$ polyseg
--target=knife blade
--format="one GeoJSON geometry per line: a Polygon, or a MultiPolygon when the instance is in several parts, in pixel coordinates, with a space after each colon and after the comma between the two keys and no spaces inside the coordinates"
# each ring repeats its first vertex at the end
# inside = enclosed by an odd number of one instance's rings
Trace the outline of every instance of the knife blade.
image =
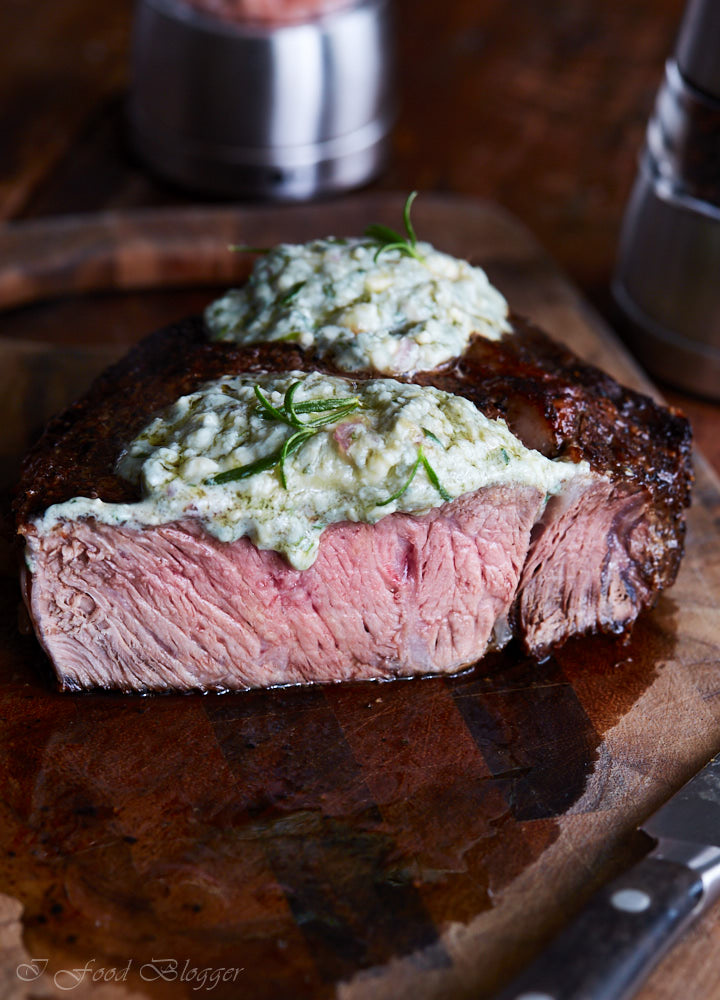
{"type": "Polygon", "coordinates": [[[496,996],[496,1000],[627,1000],[686,928],[720,896],[720,752],[708,764],[639,827],[657,842],[650,852],[627,871],[600,889],[572,922],[550,943],[547,949],[496,996]]]}

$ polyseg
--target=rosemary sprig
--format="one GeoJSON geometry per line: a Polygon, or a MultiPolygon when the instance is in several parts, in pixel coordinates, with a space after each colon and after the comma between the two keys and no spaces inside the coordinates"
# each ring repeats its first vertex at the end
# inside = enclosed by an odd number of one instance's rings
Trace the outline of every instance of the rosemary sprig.
{"type": "Polygon", "coordinates": [[[409,476],[404,485],[389,497],[375,505],[379,507],[385,506],[398,499],[407,491],[414,479],[421,464],[422,465],[431,483],[444,501],[449,501],[453,498],[445,489],[440,482],[438,476],[425,455],[421,445],[418,449],[416,459],[411,469],[409,476]]]}
{"type": "Polygon", "coordinates": [[[360,400],[356,397],[341,397],[336,399],[310,400],[295,404],[293,397],[302,382],[295,382],[286,391],[282,407],[279,409],[273,406],[261,390],[259,386],[255,386],[255,395],[266,413],[260,414],[266,419],[273,419],[278,420],[292,427],[301,429],[313,427],[317,428],[337,421],[348,412],[352,412],[360,406],[360,400]],[[327,411],[326,415],[314,418],[313,420],[301,421],[298,414],[305,412],[323,412],[327,411]]]}
{"type": "Polygon", "coordinates": [[[335,399],[308,400],[295,403],[294,397],[302,382],[296,381],[285,392],[282,407],[275,407],[257,385],[253,389],[261,408],[260,415],[265,419],[281,422],[292,428],[294,432],[279,449],[251,463],[222,472],[205,481],[206,485],[220,485],[241,480],[263,471],[278,468],[282,487],[287,490],[285,466],[286,460],[324,427],[341,420],[360,406],[360,400],[356,397],[343,397],[335,399]],[[317,413],[321,414],[312,419],[300,420],[300,413],[317,413]]]}
{"type": "Polygon", "coordinates": [[[403,237],[398,231],[382,224],[372,224],[366,228],[364,235],[373,241],[380,244],[374,256],[375,263],[382,253],[389,250],[398,250],[402,254],[412,257],[423,263],[424,257],[417,251],[417,239],[410,217],[411,207],[417,195],[417,191],[412,191],[407,199],[403,211],[403,221],[407,236],[403,237]]]}
{"type": "MultiPolygon", "coordinates": [[[[280,408],[274,405],[257,384],[253,389],[259,405],[258,415],[264,419],[283,423],[294,430],[279,449],[252,462],[220,473],[206,480],[205,485],[219,485],[242,480],[258,473],[278,467],[280,480],[284,489],[288,488],[285,467],[285,461],[323,428],[340,421],[360,407],[360,400],[356,397],[344,397],[306,400],[295,402],[295,396],[303,382],[297,381],[289,386],[285,393],[280,408]],[[301,414],[318,414],[310,419],[301,419],[301,414]]],[[[410,486],[422,464],[430,482],[445,502],[453,499],[442,484],[420,445],[408,478],[404,484],[390,496],[375,505],[380,507],[388,505],[402,496],[410,486]]],[[[429,430],[422,428],[424,435],[442,447],[442,442],[429,430]]]]}

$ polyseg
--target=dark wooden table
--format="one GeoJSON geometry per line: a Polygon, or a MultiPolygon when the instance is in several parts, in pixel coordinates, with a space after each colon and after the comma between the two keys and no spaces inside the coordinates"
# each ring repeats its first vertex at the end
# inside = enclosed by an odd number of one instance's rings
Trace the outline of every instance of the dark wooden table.
{"type": "MultiPolygon", "coordinates": [[[[397,0],[401,106],[389,167],[373,188],[402,190],[419,189],[477,195],[497,200],[523,220],[594,304],[612,318],[607,291],[623,209],[631,185],[649,111],[681,17],[683,0],[513,0],[397,0]]],[[[122,113],[128,78],[128,49],[132,10],[130,0],[58,0],[6,0],[0,7],[0,31],[6,42],[0,68],[0,220],[117,208],[182,204],[192,199],[149,175],[127,147],[122,113]]],[[[692,418],[699,446],[720,470],[720,407],[668,389],[666,396],[692,418]]]]}

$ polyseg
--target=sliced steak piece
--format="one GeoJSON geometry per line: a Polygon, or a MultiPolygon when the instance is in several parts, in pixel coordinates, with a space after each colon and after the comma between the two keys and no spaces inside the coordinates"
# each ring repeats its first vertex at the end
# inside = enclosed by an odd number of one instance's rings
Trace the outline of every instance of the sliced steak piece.
{"type": "Polygon", "coordinates": [[[455,500],[421,517],[392,513],[376,525],[341,523],[326,529],[317,560],[309,570],[295,571],[275,552],[258,550],[247,538],[223,544],[191,520],[140,530],[81,521],[60,523],[48,533],[28,538],[34,568],[29,607],[38,634],[66,689],[102,686],[130,690],[195,689],[206,690],[413,675],[417,673],[454,671],[474,661],[508,637],[503,625],[513,600],[534,524],[545,497],[533,488],[491,487],[455,500]]]}
{"type": "Polygon", "coordinates": [[[661,570],[657,564],[667,560],[668,555],[656,533],[657,519],[648,493],[603,479],[588,483],[579,481],[572,484],[561,494],[550,499],[542,517],[534,529],[532,543],[521,577],[517,604],[518,624],[527,648],[536,655],[542,655],[571,635],[600,631],[621,633],[636,619],[639,609],[649,605],[654,597],[653,580],[661,570]]]}
{"type": "Polygon", "coordinates": [[[515,334],[495,343],[477,338],[466,354],[441,373],[423,377],[440,388],[468,396],[487,416],[502,416],[527,447],[535,448],[550,458],[586,459],[600,479],[586,488],[578,483],[550,501],[536,530],[521,581],[514,625],[528,651],[539,657],[574,633],[622,632],[674,582],[682,555],[686,514],[692,481],[690,425],[681,414],[621,385],[599,369],[586,363],[527,322],[515,318],[515,334]]]}
{"type": "MultiPolygon", "coordinates": [[[[65,526],[60,534],[37,540],[34,520],[52,504],[82,495],[114,502],[139,500],[134,487],[114,474],[118,455],[156,412],[209,379],[241,372],[304,370],[343,374],[311,353],[283,343],[243,347],[227,343],[209,343],[200,319],[191,319],[154,334],[97,380],[86,396],[53,421],[26,460],[16,503],[19,530],[37,550],[30,602],[38,633],[68,683],[147,687],[278,683],[280,673],[295,680],[390,675],[430,670],[452,670],[481,655],[492,632],[506,634],[505,617],[530,651],[541,654],[574,633],[625,630],[674,578],[680,561],[691,482],[691,434],[685,417],[616,382],[528,324],[515,318],[513,333],[497,342],[476,338],[464,356],[436,371],[415,376],[413,380],[468,397],[489,417],[503,417],[522,442],[551,458],[588,460],[594,476],[550,501],[534,530],[525,568],[524,534],[537,516],[520,488],[507,488],[503,502],[510,516],[505,537],[479,535],[474,551],[468,539],[477,528],[460,525],[449,504],[429,516],[427,538],[417,526],[426,520],[391,514],[374,527],[337,525],[324,533],[317,565],[300,575],[272,553],[256,554],[245,540],[225,547],[205,538],[203,551],[216,553],[217,566],[236,565],[228,581],[234,595],[248,578],[294,614],[274,652],[266,638],[259,667],[239,629],[278,637],[280,625],[257,605],[233,634],[234,679],[207,654],[190,653],[188,637],[201,635],[201,623],[189,598],[172,610],[163,575],[174,565],[180,577],[205,579],[188,554],[200,543],[188,526],[147,530],[132,538],[157,553],[147,564],[147,586],[166,617],[174,613],[183,637],[179,647],[167,643],[168,623],[159,630],[153,671],[128,661],[124,646],[101,641],[101,615],[81,641],[76,633],[83,619],[83,562],[97,545],[107,554],[97,566],[95,605],[108,608],[110,627],[128,628],[135,601],[130,566],[120,560],[129,543],[126,532],[88,522],[65,526]],[[406,522],[413,525],[414,564],[424,567],[422,596],[414,576],[390,597],[391,564],[405,548],[406,522]],[[375,582],[367,597],[377,609],[377,627],[359,628],[366,594],[340,582],[359,579],[355,559],[364,560],[375,582]],[[171,560],[164,551],[166,533],[178,532],[189,541],[171,560]],[[414,605],[439,599],[443,614],[423,616],[414,605]],[[324,548],[337,562],[318,578],[324,548]],[[476,554],[468,564],[455,561],[465,549],[476,554]],[[106,597],[117,589],[115,619],[106,597]],[[469,576],[458,579],[455,572],[467,564],[469,576]],[[474,599],[477,622],[467,610],[474,599]],[[397,532],[392,548],[385,534],[397,532]]],[[[493,504],[472,524],[501,524],[501,511],[493,504]]],[[[226,578],[216,569],[217,586],[226,578]]]]}

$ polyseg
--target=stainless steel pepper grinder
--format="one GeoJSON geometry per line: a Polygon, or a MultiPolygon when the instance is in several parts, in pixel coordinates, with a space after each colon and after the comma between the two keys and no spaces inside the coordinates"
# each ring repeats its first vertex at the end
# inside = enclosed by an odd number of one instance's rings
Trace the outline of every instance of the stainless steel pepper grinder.
{"type": "Polygon", "coordinates": [[[134,147],[151,167],[174,182],[204,194],[295,201],[352,189],[370,180],[383,166],[394,116],[392,0],[155,0],[136,0],[132,53],[132,85],[127,109],[134,147]]]}
{"type": "Polygon", "coordinates": [[[649,370],[666,381],[702,395],[720,399],[720,0],[690,0],[685,11],[674,55],[667,65],[647,134],[636,181],[625,214],[613,287],[614,298],[628,321],[629,338],[649,370]]]}

